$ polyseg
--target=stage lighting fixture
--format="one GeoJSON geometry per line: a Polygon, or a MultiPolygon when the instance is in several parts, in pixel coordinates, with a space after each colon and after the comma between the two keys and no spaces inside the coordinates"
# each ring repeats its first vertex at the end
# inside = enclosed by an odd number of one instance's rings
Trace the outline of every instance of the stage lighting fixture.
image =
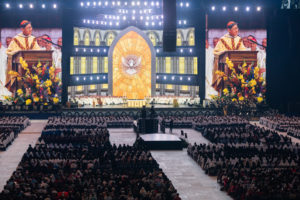
{"type": "Polygon", "coordinates": [[[184,78],[180,77],[180,81],[182,81],[182,79],[184,78]]]}
{"type": "Polygon", "coordinates": [[[109,25],[112,26],[112,22],[109,22],[109,25]]]}
{"type": "Polygon", "coordinates": [[[93,49],[91,49],[90,52],[93,52],[93,49]]]}
{"type": "Polygon", "coordinates": [[[179,20],[179,24],[181,25],[181,20],[179,20]]]}
{"type": "Polygon", "coordinates": [[[90,20],[87,20],[87,23],[90,24],[90,20]]]}
{"type": "Polygon", "coordinates": [[[96,22],[97,26],[99,22],[97,20],[96,22]]]}
{"type": "Polygon", "coordinates": [[[103,79],[106,79],[105,75],[104,77],[103,75],[103,79]]]}
{"type": "Polygon", "coordinates": [[[168,79],[166,78],[168,77],[164,76],[164,80],[168,79]]]}
{"type": "Polygon", "coordinates": [[[146,20],[149,20],[150,19],[148,15],[146,18],[146,20]]]}
{"type": "Polygon", "coordinates": [[[5,6],[6,8],[10,8],[10,4],[6,3],[5,6]]]}
{"type": "Polygon", "coordinates": [[[149,24],[147,21],[146,23],[145,23],[147,27],[149,24]]]}
{"type": "Polygon", "coordinates": [[[140,20],[143,20],[143,16],[140,16],[140,20]]]}
{"type": "Polygon", "coordinates": [[[135,16],[132,16],[132,20],[135,20],[135,16]]]}
{"type": "Polygon", "coordinates": [[[238,7],[236,5],[234,8],[235,11],[238,11],[238,7]]]}
{"type": "Polygon", "coordinates": [[[159,49],[155,50],[158,52],[156,53],[159,53],[159,49]]]}
{"type": "Polygon", "coordinates": [[[90,2],[87,2],[87,6],[90,6],[90,2]]]}
{"type": "Polygon", "coordinates": [[[185,20],[182,22],[185,24],[188,22],[185,20]]]}
{"type": "Polygon", "coordinates": [[[176,79],[174,78],[176,77],[172,76],[172,80],[176,79]]]}
{"type": "Polygon", "coordinates": [[[225,6],[223,6],[222,9],[224,11],[226,11],[227,7],[225,6]]]}
{"type": "Polygon", "coordinates": [[[93,77],[90,77],[90,80],[93,80],[93,77]]]}
{"type": "Polygon", "coordinates": [[[215,6],[212,6],[211,9],[213,11],[215,11],[215,6]]]}
{"type": "Polygon", "coordinates": [[[183,7],[183,3],[181,1],[180,6],[181,7],[183,7]]]}
{"type": "Polygon", "coordinates": [[[261,7],[259,5],[257,8],[257,11],[261,11],[261,7]]]}
{"type": "Polygon", "coordinates": [[[56,9],[57,7],[57,5],[55,4],[53,4],[53,8],[56,9]]]}
{"type": "Polygon", "coordinates": [[[109,5],[108,4],[107,0],[105,3],[105,6],[109,5]]]}
{"type": "Polygon", "coordinates": [[[186,3],[186,7],[189,7],[189,3],[186,3]]]}
{"type": "Polygon", "coordinates": [[[140,2],[138,0],[137,5],[138,6],[140,6],[140,2]]]}
{"type": "Polygon", "coordinates": [[[130,3],[132,4],[130,5],[135,6],[135,2],[134,1],[130,3]]]}
{"type": "Polygon", "coordinates": [[[97,80],[99,80],[99,76],[97,76],[97,80]]]}
{"type": "Polygon", "coordinates": [[[193,51],[193,49],[188,50],[190,51],[191,54],[193,51]]]}
{"type": "Polygon", "coordinates": [[[42,4],[42,8],[44,9],[46,7],[45,4],[42,4]]]}
{"type": "Polygon", "coordinates": [[[101,6],[102,4],[102,2],[100,0],[98,3],[98,6],[101,6]]]}
{"type": "Polygon", "coordinates": [[[152,6],[154,6],[154,2],[152,0],[151,5],[152,6]]]}
{"type": "Polygon", "coordinates": [[[100,49],[97,49],[98,54],[100,51],[100,49]]]}
{"type": "Polygon", "coordinates": [[[76,77],[76,81],[79,81],[79,77],[76,77]]]}
{"type": "Polygon", "coordinates": [[[23,8],[23,4],[19,4],[19,8],[22,9],[23,8]]]}
{"type": "Polygon", "coordinates": [[[159,6],[159,2],[156,2],[156,6],[159,6]]]}
{"type": "Polygon", "coordinates": [[[86,52],[86,49],[84,47],[83,51],[86,52]]]}
{"type": "Polygon", "coordinates": [[[250,11],[250,7],[248,5],[246,8],[247,13],[248,12],[250,11]]]}
{"type": "Polygon", "coordinates": [[[85,82],[86,78],[86,77],[84,77],[83,79],[85,82]]]}
{"type": "Polygon", "coordinates": [[[183,49],[180,49],[180,52],[183,53],[183,49]]]}
{"type": "Polygon", "coordinates": [[[119,2],[118,0],[117,5],[120,6],[120,1],[119,2]]]}
{"type": "Polygon", "coordinates": [[[95,24],[95,22],[96,21],[92,20],[92,24],[95,24]]]}
{"type": "Polygon", "coordinates": [[[192,78],[188,77],[188,81],[192,80],[190,79],[192,78]]]}
{"type": "Polygon", "coordinates": [[[162,22],[159,22],[159,26],[162,26],[162,22]]]}
{"type": "Polygon", "coordinates": [[[159,76],[157,76],[156,79],[159,79],[159,76]]]}
{"type": "Polygon", "coordinates": [[[127,6],[127,2],[125,2],[124,5],[127,6]]]}
{"type": "Polygon", "coordinates": [[[119,22],[118,23],[117,21],[116,26],[119,26],[119,22]]]}
{"type": "Polygon", "coordinates": [[[105,54],[106,53],[106,49],[104,49],[105,54]]]}
{"type": "Polygon", "coordinates": [[[144,5],[147,6],[148,4],[148,2],[144,2],[144,5]]]}
{"type": "Polygon", "coordinates": [[[123,20],[125,21],[126,20],[126,16],[123,16],[123,20]]]}
{"type": "Polygon", "coordinates": [[[115,6],[115,2],[113,0],[112,5],[115,6]]]}
{"type": "Polygon", "coordinates": [[[152,22],[152,26],[155,26],[155,24],[156,23],[152,22]]]}
{"type": "Polygon", "coordinates": [[[78,52],[78,48],[76,48],[75,51],[78,52]]]}
{"type": "Polygon", "coordinates": [[[84,5],[84,3],[82,2],[80,4],[82,8],[84,5]]]}

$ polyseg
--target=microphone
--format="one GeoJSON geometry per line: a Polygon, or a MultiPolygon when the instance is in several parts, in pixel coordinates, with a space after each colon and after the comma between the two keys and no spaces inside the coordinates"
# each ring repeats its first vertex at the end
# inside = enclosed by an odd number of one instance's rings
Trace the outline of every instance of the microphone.
{"type": "Polygon", "coordinates": [[[266,49],[267,47],[261,44],[260,45],[257,41],[250,39],[249,38],[249,37],[256,38],[252,35],[250,35],[247,37],[248,41],[249,41],[258,45],[259,46],[260,46],[266,49]]]}
{"type": "Polygon", "coordinates": [[[62,46],[55,43],[50,40],[43,38],[39,38],[47,42],[52,44],[61,48],[62,46]]]}

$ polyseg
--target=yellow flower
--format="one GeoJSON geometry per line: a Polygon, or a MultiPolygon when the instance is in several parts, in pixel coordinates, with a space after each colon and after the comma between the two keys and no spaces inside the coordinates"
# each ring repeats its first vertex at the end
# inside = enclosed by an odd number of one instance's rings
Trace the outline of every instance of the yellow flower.
{"type": "Polygon", "coordinates": [[[38,62],[37,67],[38,68],[42,66],[41,62],[38,62]]]}
{"type": "Polygon", "coordinates": [[[263,97],[257,97],[257,102],[260,103],[263,101],[263,97]]]}
{"type": "Polygon", "coordinates": [[[32,76],[33,81],[34,80],[38,80],[38,76],[36,74],[32,76]]]}
{"type": "Polygon", "coordinates": [[[243,68],[247,67],[247,63],[245,61],[242,66],[242,68],[243,68]]]}
{"type": "Polygon", "coordinates": [[[52,86],[52,81],[48,79],[48,80],[45,81],[45,86],[48,87],[52,86]]]}
{"type": "Polygon", "coordinates": [[[239,101],[243,101],[244,99],[243,95],[242,97],[241,95],[239,98],[239,101]]]}
{"type": "Polygon", "coordinates": [[[53,97],[53,103],[56,104],[59,102],[59,98],[55,97],[54,99],[53,97]]]}
{"type": "Polygon", "coordinates": [[[26,105],[30,105],[32,102],[32,100],[31,99],[27,99],[26,101],[26,105]]]}
{"type": "Polygon", "coordinates": [[[11,71],[10,70],[8,74],[14,77],[19,77],[21,75],[17,72],[12,70],[11,71]]]}
{"type": "Polygon", "coordinates": [[[17,93],[19,96],[23,95],[23,90],[22,89],[18,89],[17,92],[17,93]]]}
{"type": "Polygon", "coordinates": [[[39,102],[39,97],[34,97],[33,101],[35,102],[39,102]]]}
{"type": "Polygon", "coordinates": [[[255,88],[252,88],[252,94],[256,94],[255,88]]]}
{"type": "Polygon", "coordinates": [[[238,99],[234,98],[233,97],[232,102],[236,102],[237,100],[238,99]]]}
{"type": "Polygon", "coordinates": [[[46,102],[43,104],[46,106],[49,104],[46,102]]]}
{"type": "Polygon", "coordinates": [[[226,95],[230,94],[229,93],[229,91],[226,87],[224,90],[223,88],[223,93],[226,95]]]}
{"type": "Polygon", "coordinates": [[[225,61],[228,66],[229,69],[233,70],[234,68],[233,69],[234,65],[231,60],[227,57],[226,56],[226,61],[225,61]]]}
{"type": "Polygon", "coordinates": [[[242,74],[240,74],[240,76],[239,74],[237,78],[240,80],[242,80],[244,78],[242,74]]]}
{"type": "Polygon", "coordinates": [[[50,88],[47,89],[48,95],[51,95],[52,94],[50,88]]]}
{"type": "Polygon", "coordinates": [[[256,80],[252,79],[253,80],[249,81],[248,85],[251,87],[253,87],[257,85],[257,84],[256,80]]]}
{"type": "Polygon", "coordinates": [[[264,80],[263,76],[262,78],[261,76],[259,79],[259,82],[263,82],[264,80]]]}

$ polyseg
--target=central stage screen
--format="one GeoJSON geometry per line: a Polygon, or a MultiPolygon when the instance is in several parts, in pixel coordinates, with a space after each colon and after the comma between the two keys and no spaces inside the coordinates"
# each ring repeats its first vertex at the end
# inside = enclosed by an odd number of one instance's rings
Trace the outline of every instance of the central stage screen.
{"type": "Polygon", "coordinates": [[[126,97],[129,99],[143,99],[148,96],[151,96],[151,56],[152,58],[150,47],[142,36],[132,30],[123,36],[116,44],[113,51],[112,79],[113,83],[113,96],[118,97],[126,97]]]}

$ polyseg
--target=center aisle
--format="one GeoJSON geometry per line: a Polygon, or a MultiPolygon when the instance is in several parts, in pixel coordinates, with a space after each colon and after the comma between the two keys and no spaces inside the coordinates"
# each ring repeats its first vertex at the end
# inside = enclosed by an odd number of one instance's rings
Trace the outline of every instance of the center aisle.
{"type": "MultiPolygon", "coordinates": [[[[216,200],[227,200],[232,199],[224,192],[220,191],[220,187],[217,182],[216,177],[211,177],[205,174],[203,170],[197,164],[194,160],[187,155],[186,148],[182,151],[151,151],[152,156],[156,159],[162,169],[168,177],[172,182],[183,200],[203,200],[207,199],[216,200]]],[[[111,143],[117,145],[122,144],[126,144],[131,145],[134,143],[136,136],[132,129],[109,129],[110,135],[110,139],[111,143]]],[[[186,132],[191,143],[209,143],[199,132],[191,129],[182,129],[186,132]]],[[[180,135],[180,130],[178,129],[173,130],[173,134],[180,135]]],[[[168,129],[166,132],[170,131],[168,129]]]]}
{"type": "Polygon", "coordinates": [[[4,185],[5,185],[7,180],[11,177],[12,174],[16,169],[18,165],[21,160],[23,155],[26,151],[29,145],[30,145],[34,146],[37,140],[40,136],[43,129],[47,123],[47,120],[31,120],[31,125],[21,132],[11,145],[8,147],[6,151],[0,151],[0,193],[3,189],[4,185]]]}

